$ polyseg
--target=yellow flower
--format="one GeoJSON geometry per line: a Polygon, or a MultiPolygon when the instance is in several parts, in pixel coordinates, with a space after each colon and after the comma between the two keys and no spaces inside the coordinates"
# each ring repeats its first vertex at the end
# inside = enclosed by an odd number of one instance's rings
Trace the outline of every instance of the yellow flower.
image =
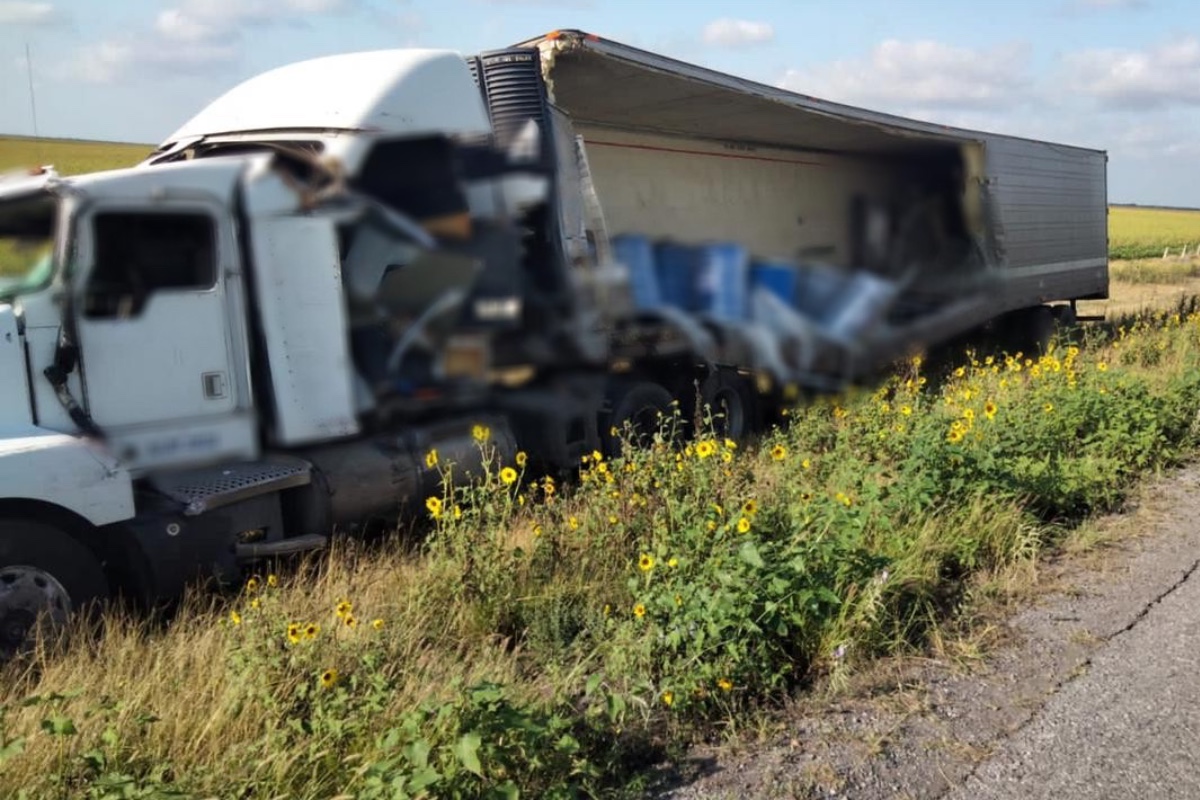
{"type": "Polygon", "coordinates": [[[639,568],[644,572],[650,571],[653,567],[655,562],[652,556],[648,554],[642,554],[639,560],[639,568]]]}
{"type": "Polygon", "coordinates": [[[1043,407],[1045,413],[1051,413],[1054,409],[1053,403],[1047,402],[1043,407]]]}
{"type": "Polygon", "coordinates": [[[426,507],[435,520],[441,517],[443,507],[442,501],[439,497],[431,496],[427,498],[425,503],[426,507]]]}
{"type": "Polygon", "coordinates": [[[553,480],[550,476],[545,476],[543,484],[543,490],[546,495],[550,496],[554,494],[557,489],[553,480]]]}
{"type": "Polygon", "coordinates": [[[644,617],[646,613],[646,609],[644,605],[639,603],[633,607],[633,612],[636,617],[640,618],[644,617]]]}
{"type": "Polygon", "coordinates": [[[752,516],[756,515],[758,508],[757,503],[755,499],[749,499],[743,505],[743,510],[747,515],[752,516]]]}
{"type": "Polygon", "coordinates": [[[312,639],[318,635],[320,631],[320,626],[314,623],[309,623],[304,630],[304,634],[305,638],[312,639]]]}
{"type": "Polygon", "coordinates": [[[669,707],[673,704],[674,697],[673,692],[667,691],[663,693],[662,698],[663,703],[669,707]]]}
{"type": "Polygon", "coordinates": [[[712,442],[706,441],[702,441],[696,445],[696,456],[701,459],[707,459],[716,453],[716,447],[712,442]]]}
{"type": "Polygon", "coordinates": [[[504,467],[499,474],[500,479],[505,485],[510,485],[516,481],[518,476],[516,471],[510,467],[504,467]]]}
{"type": "Polygon", "coordinates": [[[603,457],[600,451],[594,450],[591,455],[591,458],[598,463],[603,461],[603,457]]]}
{"type": "Polygon", "coordinates": [[[751,523],[749,519],[745,517],[741,517],[737,524],[737,532],[743,534],[748,533],[751,527],[751,523]]]}
{"type": "Polygon", "coordinates": [[[727,438],[724,441],[725,447],[730,450],[733,450],[737,448],[737,443],[731,439],[727,438]]]}
{"type": "Polygon", "coordinates": [[[245,588],[246,592],[252,594],[258,591],[259,587],[259,580],[255,577],[251,577],[246,583],[245,588]]]}
{"type": "Polygon", "coordinates": [[[353,606],[351,602],[347,599],[342,599],[336,606],[335,612],[338,617],[345,618],[351,613],[353,606]]]}
{"type": "Polygon", "coordinates": [[[570,516],[568,519],[568,525],[571,530],[577,530],[580,525],[579,520],[574,516],[570,516]]]}
{"type": "Polygon", "coordinates": [[[806,470],[811,469],[812,463],[809,458],[804,458],[801,462],[802,468],[806,470]]]}
{"type": "Polygon", "coordinates": [[[839,405],[840,406],[835,406],[833,413],[834,417],[838,419],[841,419],[847,416],[847,411],[839,405]]]}
{"type": "Polygon", "coordinates": [[[963,411],[963,417],[969,421],[973,421],[975,414],[973,409],[968,408],[963,411]]]}
{"type": "Polygon", "coordinates": [[[376,630],[382,630],[385,624],[383,619],[377,618],[372,621],[371,626],[376,630]]]}
{"type": "Polygon", "coordinates": [[[842,492],[838,491],[835,496],[836,501],[846,507],[850,507],[852,505],[852,501],[850,497],[842,492]]]}
{"type": "Polygon", "coordinates": [[[230,622],[235,626],[240,625],[242,621],[242,617],[235,609],[230,612],[229,618],[230,622]]]}
{"type": "Polygon", "coordinates": [[[1108,366],[1106,362],[1098,362],[1097,367],[1098,371],[1102,372],[1106,372],[1108,370],[1108,366]]]}
{"type": "Polygon", "coordinates": [[[524,467],[527,462],[527,455],[524,451],[520,451],[515,455],[515,460],[516,464],[520,467],[524,467]]]}
{"type": "Polygon", "coordinates": [[[668,567],[673,568],[678,567],[678,561],[676,557],[670,557],[667,563],[668,567]]]}
{"type": "Polygon", "coordinates": [[[351,629],[355,629],[358,624],[357,618],[350,614],[347,614],[344,618],[344,622],[345,626],[351,629]]]}
{"type": "Polygon", "coordinates": [[[436,467],[438,463],[438,454],[436,449],[432,449],[425,455],[425,463],[428,469],[432,469],[436,467]]]}
{"type": "Polygon", "coordinates": [[[997,412],[997,407],[995,403],[989,400],[984,407],[984,413],[988,420],[993,419],[997,412]]]}
{"type": "Polygon", "coordinates": [[[456,504],[453,508],[453,515],[454,519],[458,520],[462,518],[463,514],[461,507],[456,504]]]}
{"type": "Polygon", "coordinates": [[[731,462],[733,458],[732,453],[728,451],[722,452],[722,461],[727,464],[731,462]]]}
{"type": "Polygon", "coordinates": [[[320,679],[321,686],[326,689],[332,688],[337,682],[339,675],[336,669],[331,668],[326,670],[321,674],[320,679]]]}
{"type": "Polygon", "coordinates": [[[733,686],[732,682],[727,678],[723,678],[717,681],[718,687],[722,690],[728,692],[732,690],[733,686]]]}
{"type": "Polygon", "coordinates": [[[278,583],[278,577],[274,574],[268,574],[266,581],[268,587],[273,588],[277,587],[278,583]]]}
{"type": "Polygon", "coordinates": [[[675,595],[674,599],[677,607],[681,607],[683,603],[683,599],[681,595],[675,595]]]}
{"type": "Polygon", "coordinates": [[[472,435],[473,439],[481,444],[487,442],[490,438],[490,430],[487,426],[481,425],[474,425],[472,431],[472,435]]]}
{"type": "Polygon", "coordinates": [[[534,537],[542,535],[543,531],[543,527],[540,523],[536,523],[533,528],[533,533],[534,537]]]}
{"type": "Polygon", "coordinates": [[[301,626],[297,623],[289,623],[287,630],[287,639],[292,644],[298,644],[301,640],[301,626]]]}
{"type": "Polygon", "coordinates": [[[951,443],[957,443],[961,442],[965,434],[960,428],[952,428],[947,436],[947,440],[951,443]]]}
{"type": "Polygon", "coordinates": [[[912,408],[908,405],[903,405],[900,410],[902,415],[906,416],[910,416],[912,413],[912,408]]]}
{"type": "Polygon", "coordinates": [[[614,525],[618,524],[618,518],[614,515],[609,515],[608,520],[609,524],[614,525]]]}
{"type": "Polygon", "coordinates": [[[255,597],[250,604],[250,608],[257,610],[260,606],[260,598],[255,597]]]}
{"type": "Polygon", "coordinates": [[[771,455],[774,460],[780,461],[786,458],[787,452],[786,448],[781,444],[776,444],[771,450],[771,455]]]}
{"type": "Polygon", "coordinates": [[[960,378],[964,377],[965,373],[964,367],[960,366],[954,370],[955,377],[960,378]]]}

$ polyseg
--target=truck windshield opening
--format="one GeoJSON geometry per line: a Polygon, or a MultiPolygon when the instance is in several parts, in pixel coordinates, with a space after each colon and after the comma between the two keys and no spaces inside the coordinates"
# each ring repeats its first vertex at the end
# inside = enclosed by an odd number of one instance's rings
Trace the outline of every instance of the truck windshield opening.
{"type": "Polygon", "coordinates": [[[0,297],[11,297],[39,289],[51,278],[54,266],[54,247],[57,225],[56,200],[48,194],[39,194],[0,201],[0,297]]]}

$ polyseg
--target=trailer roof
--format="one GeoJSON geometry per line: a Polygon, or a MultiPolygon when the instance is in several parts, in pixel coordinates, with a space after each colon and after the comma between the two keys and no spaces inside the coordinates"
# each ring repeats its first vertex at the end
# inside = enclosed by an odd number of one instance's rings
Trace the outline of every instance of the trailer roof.
{"type": "MultiPolygon", "coordinates": [[[[513,47],[538,47],[553,54],[548,76],[556,99],[565,98],[572,116],[580,122],[641,128],[684,135],[702,134],[718,138],[836,152],[877,153],[967,142],[985,142],[998,139],[1037,141],[1027,138],[942,125],[828,101],[704,68],[577,30],[560,30],[518,43],[513,47]],[[810,113],[804,118],[789,115],[786,126],[780,124],[779,107],[810,113]],[[691,82],[695,89],[681,92],[680,80],[691,82]]],[[[1097,153],[1103,150],[1046,142],[1062,148],[1097,153]]]]}

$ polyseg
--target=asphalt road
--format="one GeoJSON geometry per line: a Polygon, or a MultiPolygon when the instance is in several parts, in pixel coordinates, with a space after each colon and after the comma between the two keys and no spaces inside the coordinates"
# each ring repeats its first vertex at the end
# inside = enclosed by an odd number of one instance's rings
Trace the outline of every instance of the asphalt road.
{"type": "Polygon", "coordinates": [[[955,800],[995,798],[1094,800],[1141,798],[1200,798],[1200,595],[1200,576],[1193,570],[1128,628],[1120,632],[1092,656],[1086,672],[1061,688],[1027,726],[1003,744],[991,758],[983,762],[966,784],[947,796],[955,800]]]}

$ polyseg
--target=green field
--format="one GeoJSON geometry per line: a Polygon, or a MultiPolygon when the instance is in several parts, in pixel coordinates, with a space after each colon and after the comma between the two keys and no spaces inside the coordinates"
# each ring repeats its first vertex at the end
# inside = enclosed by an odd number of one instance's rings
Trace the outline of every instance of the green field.
{"type": "Polygon", "coordinates": [[[61,175],[70,175],[135,165],[154,149],[154,145],[134,144],[62,139],[35,139],[31,137],[0,136],[0,172],[44,165],[53,165],[61,175]]]}
{"type": "Polygon", "coordinates": [[[1193,249],[1200,244],[1200,210],[1180,210],[1115,206],[1110,208],[1109,222],[1110,257],[1116,259],[1128,259],[1161,257],[1167,247],[1177,253],[1184,245],[1193,249]]]}

